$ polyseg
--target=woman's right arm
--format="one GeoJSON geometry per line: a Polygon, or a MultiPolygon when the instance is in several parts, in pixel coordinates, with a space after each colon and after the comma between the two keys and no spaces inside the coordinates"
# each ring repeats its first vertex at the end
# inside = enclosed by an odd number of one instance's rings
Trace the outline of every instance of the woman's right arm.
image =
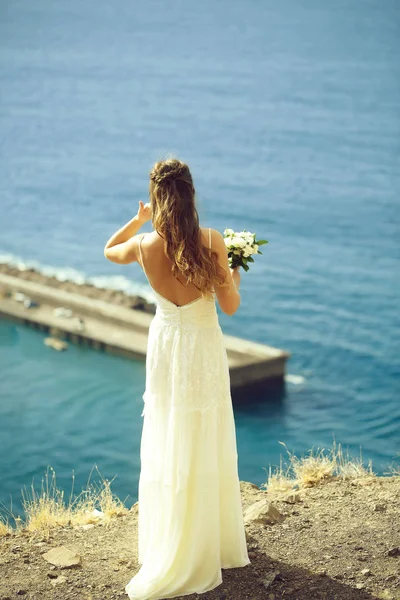
{"type": "Polygon", "coordinates": [[[230,268],[228,258],[228,252],[222,234],[216,230],[212,230],[212,249],[217,253],[219,265],[225,270],[226,274],[225,281],[229,284],[225,287],[215,286],[215,291],[221,311],[231,316],[239,309],[241,299],[239,291],[241,276],[239,271],[240,267],[233,269],[230,268]]]}

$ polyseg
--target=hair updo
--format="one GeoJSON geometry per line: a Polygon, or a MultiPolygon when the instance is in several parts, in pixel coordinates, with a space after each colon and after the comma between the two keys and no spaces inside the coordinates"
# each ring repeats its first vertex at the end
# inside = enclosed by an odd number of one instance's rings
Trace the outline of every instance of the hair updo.
{"type": "Polygon", "coordinates": [[[161,185],[171,183],[180,180],[185,182],[193,187],[193,180],[188,166],[177,159],[167,159],[169,160],[157,162],[154,166],[150,173],[150,180],[157,185],[161,185]]]}

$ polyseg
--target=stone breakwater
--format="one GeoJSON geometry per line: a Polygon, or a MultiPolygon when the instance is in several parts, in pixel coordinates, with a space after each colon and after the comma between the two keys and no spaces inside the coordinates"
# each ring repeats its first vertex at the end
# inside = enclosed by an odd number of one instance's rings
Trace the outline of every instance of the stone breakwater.
{"type": "MultiPolygon", "coordinates": [[[[10,319],[49,333],[50,337],[45,340],[46,344],[57,350],[67,349],[69,342],[133,358],[145,358],[147,350],[148,331],[156,309],[155,305],[148,302],[143,298],[112,290],[100,289],[93,285],[81,285],[69,281],[60,282],[54,277],[47,277],[31,269],[22,270],[8,266],[5,272],[0,272],[0,316],[10,319]]],[[[261,394],[273,388],[282,396],[285,380],[285,369],[290,353],[263,343],[224,334],[225,343],[230,372],[231,391],[235,391],[235,401],[247,401],[252,393],[261,394]]]]}
{"type": "MultiPolygon", "coordinates": [[[[398,526],[400,515],[400,476],[382,477],[367,476],[350,480],[333,479],[314,487],[272,494],[248,482],[240,482],[248,550],[251,563],[242,568],[222,570],[223,583],[212,591],[201,595],[204,600],[400,600],[400,542],[398,526]]],[[[91,524],[53,528],[47,532],[31,533],[24,530],[0,538],[0,598],[4,600],[21,596],[30,600],[112,600],[126,596],[124,586],[138,570],[138,502],[107,524],[100,517],[91,524]]],[[[178,598],[182,600],[196,600],[198,594],[178,598]]]]}
{"type": "Polygon", "coordinates": [[[72,281],[60,281],[54,276],[48,276],[33,268],[29,268],[21,270],[18,267],[3,263],[0,263],[0,273],[24,280],[31,281],[46,286],[100,300],[123,307],[143,311],[151,314],[155,314],[155,304],[149,302],[143,297],[136,295],[130,295],[122,291],[105,288],[100,288],[92,284],[88,283],[79,284],[72,281]]]}

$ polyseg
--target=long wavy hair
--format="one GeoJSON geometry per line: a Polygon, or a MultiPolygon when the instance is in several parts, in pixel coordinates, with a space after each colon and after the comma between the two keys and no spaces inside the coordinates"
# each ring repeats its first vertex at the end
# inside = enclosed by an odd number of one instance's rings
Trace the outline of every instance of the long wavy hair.
{"type": "Polygon", "coordinates": [[[149,193],[153,227],[164,240],[164,251],[172,263],[172,273],[180,281],[178,275],[184,276],[187,284],[191,284],[200,291],[203,297],[210,297],[216,285],[225,287],[226,271],[219,265],[216,252],[211,248],[211,253],[203,244],[198,214],[195,204],[195,190],[191,173],[188,166],[176,158],[171,158],[155,163],[150,173],[149,193]]]}

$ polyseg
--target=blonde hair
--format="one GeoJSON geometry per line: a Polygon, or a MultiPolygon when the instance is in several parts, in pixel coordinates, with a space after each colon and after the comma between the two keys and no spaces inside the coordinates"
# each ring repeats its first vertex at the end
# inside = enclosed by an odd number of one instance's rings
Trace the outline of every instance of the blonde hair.
{"type": "Polygon", "coordinates": [[[167,256],[172,262],[172,272],[176,278],[180,274],[206,297],[210,296],[213,291],[215,285],[224,286],[226,271],[219,265],[216,252],[211,249],[211,255],[209,250],[203,246],[198,214],[195,204],[195,190],[191,174],[188,165],[175,158],[169,158],[165,160],[156,162],[150,172],[149,193],[153,227],[164,240],[164,248],[167,256]]]}

